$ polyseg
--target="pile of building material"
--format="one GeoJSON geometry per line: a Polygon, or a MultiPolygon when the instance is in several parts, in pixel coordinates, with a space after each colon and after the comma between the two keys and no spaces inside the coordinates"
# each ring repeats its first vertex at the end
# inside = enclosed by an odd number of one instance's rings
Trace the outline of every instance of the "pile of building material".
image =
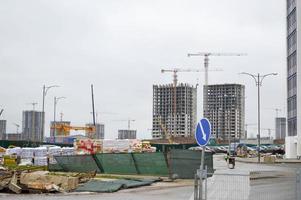
{"type": "Polygon", "coordinates": [[[74,176],[60,175],[56,174],[52,174],[47,171],[40,171],[30,172],[26,170],[22,171],[14,171],[2,168],[4,169],[0,169],[0,192],[3,191],[5,192],[10,191],[19,194],[23,192],[43,193],[44,192],[67,192],[75,190],[79,185],[79,183],[84,183],[88,181],[95,176],[95,173],[81,174],[74,176]]]}
{"type": "Polygon", "coordinates": [[[74,146],[76,153],[76,154],[81,155],[89,154],[102,153],[127,153],[140,152],[138,153],[145,152],[156,152],[156,148],[155,147],[151,147],[150,143],[141,141],[136,139],[124,139],[120,140],[106,139],[102,140],[98,139],[80,139],[75,141],[74,146]]]}
{"type": "MultiPolygon", "coordinates": [[[[74,155],[75,152],[73,147],[66,147],[62,148],[57,146],[50,146],[46,147],[28,148],[22,148],[18,147],[12,148],[8,148],[5,153],[3,157],[7,159],[8,160],[12,160],[16,157],[21,158],[19,159],[21,160],[16,163],[22,165],[47,166],[49,161],[50,164],[56,164],[56,162],[54,158],[54,156],[63,155],[74,155]]],[[[13,164],[15,163],[11,163],[9,164],[13,164]]]]}

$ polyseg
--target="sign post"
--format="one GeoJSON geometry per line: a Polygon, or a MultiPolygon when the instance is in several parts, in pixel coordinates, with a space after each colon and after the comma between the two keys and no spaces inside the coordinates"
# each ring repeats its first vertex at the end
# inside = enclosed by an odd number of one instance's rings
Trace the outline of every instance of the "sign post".
{"type": "Polygon", "coordinates": [[[204,170],[205,154],[206,146],[208,143],[210,139],[211,135],[211,124],[207,118],[202,118],[197,125],[195,134],[195,138],[197,142],[198,145],[202,147],[202,151],[201,164],[200,169],[198,174],[199,178],[199,186],[198,199],[202,200],[203,198],[203,187],[202,189],[203,184],[202,180],[204,176],[204,170]]]}

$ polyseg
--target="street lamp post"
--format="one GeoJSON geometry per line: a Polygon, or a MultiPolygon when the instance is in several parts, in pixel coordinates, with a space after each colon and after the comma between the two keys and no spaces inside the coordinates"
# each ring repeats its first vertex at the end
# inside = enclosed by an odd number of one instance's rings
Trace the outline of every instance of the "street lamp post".
{"type": "Polygon", "coordinates": [[[43,142],[44,138],[45,120],[45,98],[49,89],[55,87],[60,87],[57,85],[47,86],[43,85],[43,93],[42,108],[42,130],[41,139],[43,142]]]}
{"type": "Polygon", "coordinates": [[[260,130],[261,126],[260,121],[260,88],[262,85],[263,81],[265,77],[273,75],[274,76],[278,74],[276,73],[271,73],[263,75],[259,75],[261,74],[259,73],[256,75],[244,72],[243,72],[239,74],[242,74],[247,75],[252,77],[255,81],[257,88],[257,93],[258,112],[257,110],[258,118],[258,133],[257,135],[258,145],[257,149],[258,153],[258,163],[260,163],[260,130]]]}
{"type": "Polygon", "coordinates": [[[53,129],[54,127],[53,137],[57,136],[56,135],[56,108],[57,104],[60,99],[64,99],[67,97],[54,97],[54,114],[53,129]]]}

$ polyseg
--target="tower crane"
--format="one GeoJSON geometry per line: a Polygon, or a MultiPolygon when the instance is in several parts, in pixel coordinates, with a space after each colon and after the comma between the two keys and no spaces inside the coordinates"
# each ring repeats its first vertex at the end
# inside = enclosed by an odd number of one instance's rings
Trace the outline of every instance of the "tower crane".
{"type": "MultiPolygon", "coordinates": [[[[172,69],[161,69],[161,73],[172,72],[173,74],[173,84],[175,88],[177,85],[178,78],[176,77],[178,77],[177,73],[180,72],[206,72],[205,70],[189,69],[185,69],[176,68],[172,69]]],[[[224,71],[221,69],[212,69],[209,71],[224,71]]]]}
{"type": "Polygon", "coordinates": [[[245,136],[247,139],[248,135],[248,127],[251,126],[255,126],[258,124],[256,123],[249,123],[245,124],[245,136]]]}
{"type": "MultiPolygon", "coordinates": [[[[205,84],[204,82],[205,88],[208,84],[208,76],[209,60],[209,56],[245,56],[248,54],[240,53],[221,53],[203,52],[199,52],[197,53],[188,53],[188,57],[197,56],[204,56],[204,61],[205,79],[205,84]]],[[[203,112],[205,116],[206,114],[206,110],[208,103],[208,96],[207,98],[208,93],[206,87],[204,92],[203,93],[204,97],[203,108],[203,112]]]]}
{"type": "Polygon", "coordinates": [[[131,130],[130,127],[131,122],[135,122],[137,120],[131,119],[124,120],[126,119],[122,120],[113,120],[116,121],[127,121],[128,123],[128,130],[131,130]]]}
{"type": "Polygon", "coordinates": [[[266,108],[270,110],[274,110],[276,115],[276,118],[278,118],[279,111],[280,113],[282,110],[278,108],[266,108]]]}
{"type": "Polygon", "coordinates": [[[220,53],[204,52],[200,52],[198,53],[188,53],[188,57],[197,56],[204,56],[204,60],[205,76],[205,85],[208,85],[208,76],[209,60],[209,56],[245,56],[248,54],[240,53],[220,53]]]}
{"type": "MultiPolygon", "coordinates": [[[[176,68],[172,69],[161,69],[161,73],[164,73],[169,72],[173,73],[173,91],[174,89],[173,96],[173,129],[173,134],[176,135],[176,102],[176,89],[178,80],[178,76],[177,73],[180,72],[204,72],[204,70],[190,69],[185,69],[176,68]]],[[[222,69],[212,69],[209,71],[222,71],[222,69]]]]}
{"type": "Polygon", "coordinates": [[[27,103],[33,106],[33,112],[35,110],[35,106],[39,103],[33,102],[31,103],[27,103]]]}
{"type": "Polygon", "coordinates": [[[20,125],[16,123],[12,123],[16,126],[16,132],[18,135],[19,131],[18,132],[20,125]]]}

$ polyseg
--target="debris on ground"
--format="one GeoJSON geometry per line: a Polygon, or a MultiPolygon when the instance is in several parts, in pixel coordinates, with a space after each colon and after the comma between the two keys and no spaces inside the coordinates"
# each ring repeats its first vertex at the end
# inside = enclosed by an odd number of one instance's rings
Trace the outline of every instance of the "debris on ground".
{"type": "Polygon", "coordinates": [[[95,177],[95,172],[87,173],[82,173],[75,175],[71,176],[61,175],[56,175],[52,174],[47,171],[41,171],[19,170],[12,170],[4,168],[0,168],[0,191],[9,192],[19,194],[23,192],[38,193],[61,192],[67,192],[75,190],[79,185],[79,183],[84,183],[95,177]]]}

